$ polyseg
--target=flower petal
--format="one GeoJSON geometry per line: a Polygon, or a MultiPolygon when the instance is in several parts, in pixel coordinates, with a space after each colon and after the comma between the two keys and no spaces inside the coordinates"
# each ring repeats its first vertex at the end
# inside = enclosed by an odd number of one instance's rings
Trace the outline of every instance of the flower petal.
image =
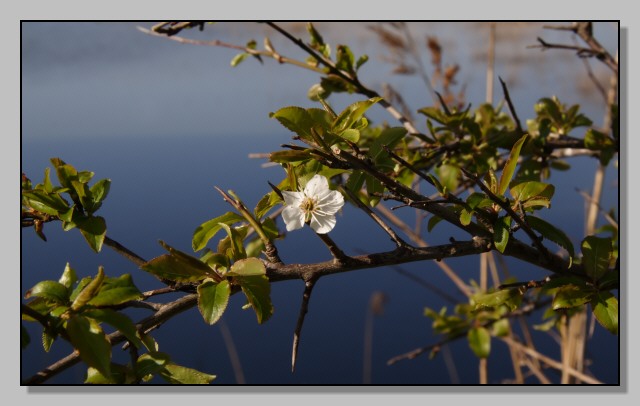
{"type": "Polygon", "coordinates": [[[282,216],[286,226],[287,231],[291,231],[302,228],[304,224],[305,220],[305,215],[303,211],[296,205],[286,205],[282,212],[282,216]]]}
{"type": "Polygon", "coordinates": [[[331,191],[318,202],[317,210],[324,214],[329,215],[333,215],[341,209],[344,204],[344,197],[340,192],[336,191],[331,191]]]}
{"type": "Polygon", "coordinates": [[[302,192],[300,192],[282,191],[283,198],[287,206],[299,206],[305,196],[302,192]]]}
{"type": "Polygon", "coordinates": [[[329,188],[327,178],[321,175],[316,174],[308,181],[304,189],[304,194],[309,197],[317,197],[324,196],[329,188]]]}
{"type": "Polygon", "coordinates": [[[325,234],[331,231],[335,227],[336,223],[336,219],[334,215],[322,215],[314,212],[311,218],[310,225],[315,232],[319,234],[325,234]]]}

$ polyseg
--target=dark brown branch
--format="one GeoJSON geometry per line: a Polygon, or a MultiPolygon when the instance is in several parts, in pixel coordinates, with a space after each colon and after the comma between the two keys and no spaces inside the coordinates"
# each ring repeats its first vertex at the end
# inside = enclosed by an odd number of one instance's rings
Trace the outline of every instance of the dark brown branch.
{"type": "Polygon", "coordinates": [[[108,246],[134,263],[139,266],[141,266],[147,262],[146,260],[141,257],[125,247],[118,242],[114,240],[107,236],[105,236],[104,240],[104,244],[108,246]]]}
{"type": "Polygon", "coordinates": [[[292,350],[292,372],[294,372],[298,354],[298,350],[302,328],[306,314],[308,313],[308,305],[313,288],[317,280],[315,277],[306,281],[305,282],[305,289],[303,295],[302,301],[299,314],[294,333],[293,345],[292,350]]]}
{"type": "Polygon", "coordinates": [[[350,259],[337,245],[327,234],[315,233],[323,242],[327,247],[337,263],[344,264],[348,263],[350,259]]]}

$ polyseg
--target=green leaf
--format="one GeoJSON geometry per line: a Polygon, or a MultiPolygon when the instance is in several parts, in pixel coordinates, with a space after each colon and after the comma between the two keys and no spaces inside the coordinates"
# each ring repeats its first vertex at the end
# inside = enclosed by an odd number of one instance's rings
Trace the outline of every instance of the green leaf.
{"type": "Polygon", "coordinates": [[[37,284],[26,292],[25,299],[32,297],[39,297],[61,304],[68,303],[69,297],[69,289],[64,285],[55,281],[46,280],[37,283],[37,284]]]}
{"type": "Polygon", "coordinates": [[[142,294],[134,284],[130,274],[124,274],[117,278],[105,278],[105,279],[97,295],[92,298],[88,303],[88,304],[99,307],[117,305],[134,300],[138,300],[142,298],[142,294]]]}
{"type": "Polygon", "coordinates": [[[611,260],[613,247],[611,238],[601,238],[593,236],[587,236],[582,242],[581,246],[583,257],[582,262],[585,268],[586,273],[595,281],[607,272],[611,260]]]}
{"type": "Polygon", "coordinates": [[[79,353],[81,359],[91,367],[97,369],[100,373],[106,377],[110,377],[111,346],[106,336],[97,322],[93,320],[80,315],[74,315],[67,322],[66,330],[72,345],[79,353]]]}
{"type": "Polygon", "coordinates": [[[77,276],[74,270],[71,268],[69,263],[67,261],[65,268],[65,269],[58,282],[66,287],[70,291],[73,286],[77,281],[77,276]]]}
{"type": "Polygon", "coordinates": [[[552,303],[552,308],[555,310],[566,308],[571,308],[578,307],[590,301],[594,295],[593,289],[589,287],[580,285],[566,285],[561,287],[557,290],[552,303]]]}
{"type": "Polygon", "coordinates": [[[144,344],[142,342],[139,334],[134,323],[128,316],[123,313],[118,312],[111,309],[90,309],[82,312],[82,315],[95,320],[106,323],[117,329],[119,331],[137,348],[143,348],[144,344]]]}
{"type": "Polygon", "coordinates": [[[227,307],[229,300],[231,290],[229,282],[226,279],[218,283],[208,278],[197,287],[198,299],[198,307],[201,314],[206,322],[211,325],[217,322],[223,314],[227,307]]]}
{"type": "Polygon", "coordinates": [[[432,119],[442,124],[446,124],[449,122],[449,118],[438,108],[434,107],[426,107],[418,110],[419,113],[423,114],[432,119]]]}
{"type": "Polygon", "coordinates": [[[169,246],[161,241],[161,245],[171,253],[165,254],[152,259],[141,266],[142,269],[162,279],[166,279],[178,282],[192,282],[199,281],[213,274],[213,270],[206,264],[199,260],[169,246]]]}
{"type": "Polygon", "coordinates": [[[332,124],[332,132],[339,135],[345,130],[352,127],[355,123],[361,119],[366,111],[373,105],[381,100],[381,97],[375,97],[370,99],[353,103],[343,110],[336,118],[332,124]]]}
{"type": "Polygon", "coordinates": [[[529,135],[525,134],[515,143],[506,162],[501,175],[499,184],[498,195],[502,196],[506,191],[512,178],[516,168],[521,149],[528,136],[529,135]]]}
{"type": "Polygon", "coordinates": [[[431,232],[436,225],[443,220],[441,217],[433,215],[429,220],[427,225],[428,227],[428,232],[431,232]]]}
{"type": "Polygon", "coordinates": [[[231,67],[235,67],[238,65],[247,58],[250,54],[246,53],[240,53],[233,57],[230,63],[231,67]]]}
{"type": "Polygon", "coordinates": [[[470,329],[467,336],[468,341],[470,347],[474,353],[478,358],[486,358],[489,356],[491,348],[491,338],[490,334],[486,328],[482,327],[476,327],[470,329]]]}
{"type": "Polygon", "coordinates": [[[204,248],[210,239],[214,237],[219,230],[223,227],[219,224],[232,224],[245,220],[242,216],[233,212],[228,212],[202,224],[194,231],[192,242],[192,247],[194,251],[198,251],[204,248]]]}
{"type": "Polygon", "coordinates": [[[159,373],[161,377],[170,383],[175,384],[184,384],[188,385],[201,384],[210,384],[217,376],[208,374],[189,368],[177,365],[171,362],[166,364],[163,370],[159,373]]]}
{"type": "Polygon", "coordinates": [[[102,203],[108,194],[110,189],[111,179],[103,179],[94,184],[90,189],[92,200],[91,205],[85,207],[90,215],[97,211],[101,207],[102,203]]]}
{"type": "Polygon", "coordinates": [[[509,289],[503,289],[488,293],[481,293],[474,295],[471,299],[471,303],[475,309],[490,308],[496,308],[502,305],[508,306],[510,310],[515,310],[517,307],[522,296],[518,289],[511,288],[509,289]]]}
{"type": "Polygon", "coordinates": [[[569,268],[575,255],[573,244],[564,232],[553,225],[538,217],[530,216],[526,216],[525,219],[526,223],[534,230],[540,232],[543,237],[555,243],[568,251],[570,258],[569,268]]]}
{"type": "Polygon", "coordinates": [[[96,252],[100,252],[106,233],[106,223],[103,217],[98,216],[94,217],[80,217],[75,223],[83,236],[91,248],[96,252]]]}
{"type": "Polygon", "coordinates": [[[270,297],[270,284],[268,278],[264,275],[255,275],[251,276],[238,276],[234,277],[234,281],[240,284],[242,290],[246,296],[249,303],[254,310],[259,324],[261,324],[269,319],[273,313],[273,306],[270,297]]]}
{"type": "Polygon", "coordinates": [[[314,126],[315,122],[307,111],[303,108],[295,106],[291,106],[282,108],[275,112],[270,114],[270,118],[275,118],[286,128],[297,134],[302,138],[308,141],[313,139],[310,130],[314,126]]]}
{"type": "Polygon", "coordinates": [[[170,362],[170,358],[167,354],[160,352],[155,351],[151,351],[138,357],[136,362],[135,369],[136,374],[139,378],[143,378],[148,375],[156,374],[162,371],[166,365],[170,362]]]}
{"type": "Polygon", "coordinates": [[[505,216],[498,219],[494,225],[494,235],[493,233],[494,244],[496,248],[499,252],[503,253],[508,243],[510,234],[511,218],[510,216],[505,216]]]}
{"type": "Polygon", "coordinates": [[[27,204],[37,211],[55,216],[61,213],[68,211],[70,208],[67,202],[60,196],[56,193],[48,193],[37,190],[31,190],[29,191],[23,191],[22,195],[26,200],[27,204]]]}
{"type": "Polygon", "coordinates": [[[269,154],[269,161],[279,163],[296,162],[302,162],[311,159],[312,157],[310,150],[286,150],[273,152],[269,154]]]}
{"type": "Polygon", "coordinates": [[[619,319],[619,310],[618,299],[609,292],[599,292],[591,299],[591,305],[593,313],[599,323],[606,329],[613,334],[617,335],[619,330],[618,317],[619,319]]]}
{"type": "Polygon", "coordinates": [[[354,73],[354,69],[353,67],[355,63],[355,58],[352,52],[348,46],[344,45],[338,45],[336,49],[336,68],[345,71],[349,73],[354,73]]]}
{"type": "Polygon", "coordinates": [[[127,366],[114,363],[111,363],[110,369],[111,373],[110,377],[106,377],[100,373],[97,369],[90,367],[87,370],[87,377],[84,382],[86,384],[94,384],[98,385],[113,384],[120,385],[136,383],[136,377],[132,370],[127,366]]]}
{"type": "Polygon", "coordinates": [[[73,190],[73,187],[71,183],[72,180],[78,180],[78,174],[76,170],[73,166],[67,164],[59,158],[51,158],[50,160],[54,167],[55,167],[57,176],[60,183],[63,187],[68,189],[73,190]]]}
{"type": "Polygon", "coordinates": [[[358,58],[358,59],[355,66],[356,71],[369,60],[369,59],[368,55],[364,54],[358,58]]]}
{"type": "Polygon", "coordinates": [[[43,348],[45,352],[49,352],[56,337],[54,334],[51,334],[45,329],[42,334],[42,342],[43,348]]]}
{"type": "Polygon", "coordinates": [[[516,202],[526,202],[531,199],[537,197],[543,197],[550,200],[554,194],[555,188],[553,185],[535,181],[530,181],[526,182],[520,183],[511,188],[510,192],[516,202]]]}
{"type": "MultiPolygon", "coordinates": [[[[98,273],[95,278],[91,279],[86,284],[73,300],[71,307],[71,309],[75,311],[78,310],[88,303],[92,298],[96,296],[100,289],[105,278],[104,269],[101,265],[98,270],[98,273]]],[[[76,289],[76,290],[83,284],[82,281],[76,289]]],[[[72,299],[74,296],[72,293],[72,299]]]]}
{"type": "Polygon", "coordinates": [[[220,223],[221,227],[227,232],[228,237],[220,241],[218,248],[219,253],[225,254],[230,258],[236,260],[246,258],[246,252],[244,248],[243,241],[246,234],[246,226],[241,234],[236,228],[229,227],[227,224],[220,223]]]}
{"type": "Polygon", "coordinates": [[[452,165],[444,164],[436,168],[436,172],[439,178],[439,181],[443,188],[442,192],[438,191],[442,194],[446,194],[454,191],[458,188],[460,175],[461,171],[459,167],[452,165]]]}
{"type": "Polygon", "coordinates": [[[230,271],[225,275],[230,276],[247,276],[266,275],[266,269],[263,263],[260,259],[256,258],[247,258],[236,261],[231,267],[230,271]]]}
{"type": "Polygon", "coordinates": [[[344,139],[353,143],[357,143],[359,141],[360,137],[360,131],[356,129],[353,129],[349,128],[345,130],[339,135],[339,136],[344,139]]]}

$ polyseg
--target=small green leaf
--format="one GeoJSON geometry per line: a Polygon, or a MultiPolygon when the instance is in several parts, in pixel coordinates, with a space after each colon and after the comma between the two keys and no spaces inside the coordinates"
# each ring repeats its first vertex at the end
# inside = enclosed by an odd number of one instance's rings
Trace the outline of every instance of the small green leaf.
{"type": "MultiPolygon", "coordinates": [[[[72,310],[77,311],[90,301],[94,297],[96,296],[100,289],[105,278],[104,269],[101,265],[98,270],[98,274],[86,284],[73,300],[71,307],[72,310]]],[[[81,280],[81,282],[78,287],[83,284],[81,280]]]]}
{"type": "Polygon", "coordinates": [[[89,304],[97,307],[118,305],[130,301],[137,300],[142,298],[142,294],[134,284],[130,274],[124,274],[117,278],[105,278],[105,279],[97,295],[92,298],[88,303],[89,304]]]}
{"type": "Polygon", "coordinates": [[[236,261],[231,267],[230,271],[225,275],[230,276],[247,276],[266,275],[266,269],[263,263],[260,259],[256,258],[247,258],[236,261]]]}
{"type": "Polygon", "coordinates": [[[228,212],[202,224],[194,231],[192,242],[192,247],[194,251],[198,251],[204,248],[210,239],[214,237],[221,228],[220,223],[227,224],[232,224],[245,220],[241,215],[232,212],[228,212]]]}
{"type": "Polygon", "coordinates": [[[92,384],[99,385],[112,384],[119,385],[132,384],[136,383],[136,377],[130,367],[115,363],[111,363],[110,369],[111,373],[109,378],[101,374],[97,369],[90,367],[87,370],[87,377],[84,382],[86,384],[92,384]]]}
{"type": "Polygon", "coordinates": [[[332,124],[332,132],[339,135],[345,130],[352,127],[355,123],[361,119],[366,111],[373,105],[381,100],[381,97],[375,97],[370,99],[353,103],[343,110],[336,118],[332,124]]]}
{"type": "Polygon", "coordinates": [[[91,248],[96,252],[100,252],[103,244],[107,229],[105,219],[99,216],[94,217],[81,217],[74,222],[91,248]]]}
{"type": "Polygon", "coordinates": [[[269,161],[279,163],[298,162],[302,162],[311,159],[312,157],[310,150],[285,150],[273,152],[269,154],[269,161]]]}
{"type": "Polygon", "coordinates": [[[189,368],[177,365],[173,363],[169,362],[159,374],[164,379],[168,382],[174,384],[184,384],[188,385],[201,384],[210,384],[217,376],[208,374],[189,368]]]}
{"type": "Polygon", "coordinates": [[[238,65],[247,58],[250,54],[246,53],[240,53],[233,57],[230,63],[231,67],[235,67],[238,65]]]}
{"type": "Polygon", "coordinates": [[[552,303],[552,308],[555,310],[566,308],[571,308],[578,307],[590,301],[594,295],[594,292],[592,288],[582,285],[566,285],[561,287],[557,290],[552,303]]]}
{"type": "Polygon", "coordinates": [[[619,330],[618,317],[619,319],[619,310],[618,299],[609,292],[599,292],[591,299],[591,305],[593,313],[599,323],[606,329],[613,334],[617,335],[619,330]]]}
{"type": "Polygon", "coordinates": [[[77,276],[74,270],[71,268],[69,263],[67,261],[65,268],[65,269],[58,282],[66,287],[70,291],[73,286],[77,281],[77,276]]]}
{"type": "Polygon", "coordinates": [[[66,201],[61,196],[56,193],[48,193],[37,190],[32,190],[28,191],[23,191],[22,195],[30,206],[34,209],[40,212],[52,215],[57,215],[60,213],[67,212],[70,208],[66,201]]]}
{"type": "Polygon", "coordinates": [[[509,289],[501,289],[494,292],[486,293],[481,293],[474,295],[471,299],[471,303],[475,309],[490,308],[496,308],[502,305],[507,305],[511,311],[516,309],[522,296],[518,289],[511,288],[509,289]]]}
{"type": "Polygon", "coordinates": [[[228,237],[220,241],[218,248],[219,253],[225,254],[230,258],[236,260],[246,258],[246,252],[244,248],[243,241],[246,234],[246,227],[243,228],[245,232],[240,232],[235,228],[230,227],[226,224],[220,223],[221,227],[227,232],[228,237]]]}
{"type": "Polygon", "coordinates": [[[213,270],[209,266],[198,259],[176,250],[161,242],[162,245],[169,250],[170,254],[166,254],[152,259],[141,266],[142,269],[162,279],[166,279],[178,282],[193,282],[201,280],[212,274],[213,270]]]}
{"type": "Polygon", "coordinates": [[[349,73],[353,73],[354,71],[355,58],[352,52],[348,46],[344,45],[338,45],[336,49],[336,68],[345,71],[349,73]]]}
{"type": "Polygon", "coordinates": [[[499,252],[504,253],[509,240],[510,235],[511,217],[509,216],[505,216],[500,218],[495,222],[494,227],[494,233],[493,237],[494,241],[494,245],[499,252]]]}
{"type": "Polygon", "coordinates": [[[92,200],[91,205],[85,207],[90,215],[97,211],[101,207],[102,203],[108,194],[110,189],[111,179],[103,179],[94,184],[90,189],[92,200]]]}
{"type": "Polygon", "coordinates": [[[444,164],[436,168],[436,172],[439,178],[440,183],[443,188],[442,192],[438,191],[442,194],[447,194],[447,192],[453,192],[458,188],[460,175],[461,171],[459,167],[452,165],[444,164]]]}
{"type": "Polygon", "coordinates": [[[25,299],[32,297],[39,297],[61,304],[68,303],[69,297],[69,289],[64,285],[55,281],[46,280],[37,283],[37,284],[26,292],[25,299]]]}
{"type": "Polygon", "coordinates": [[[314,140],[309,130],[314,127],[315,122],[309,113],[304,108],[293,106],[282,108],[275,112],[270,114],[270,117],[276,119],[285,127],[298,135],[305,140],[314,140]]]}
{"type": "Polygon", "coordinates": [[[95,320],[106,323],[120,331],[135,347],[140,349],[144,346],[134,323],[128,316],[123,313],[117,312],[111,309],[90,309],[82,312],[82,315],[95,320]]]}
{"type": "Polygon", "coordinates": [[[254,310],[259,324],[261,324],[269,319],[273,313],[273,306],[270,297],[270,284],[268,278],[264,275],[256,275],[252,276],[240,276],[234,277],[234,281],[240,284],[242,290],[246,296],[249,303],[254,310]]]}
{"type": "Polygon", "coordinates": [[[349,128],[349,129],[344,130],[340,135],[340,137],[346,140],[351,142],[356,143],[359,141],[360,137],[360,131],[358,130],[349,128]]]}
{"type": "Polygon", "coordinates": [[[601,238],[593,236],[587,236],[582,242],[581,246],[583,257],[582,262],[585,268],[586,272],[594,281],[598,279],[607,272],[611,260],[613,247],[611,238],[601,238]]]}
{"type": "Polygon", "coordinates": [[[555,243],[568,251],[570,258],[569,268],[571,266],[573,258],[575,256],[573,244],[563,231],[557,228],[553,225],[538,217],[532,216],[526,216],[525,219],[526,223],[533,229],[541,233],[543,237],[555,243]]]}
{"type": "Polygon", "coordinates": [[[483,327],[470,328],[467,336],[470,347],[476,356],[480,358],[486,358],[489,356],[491,348],[491,337],[487,329],[483,327]]]}
{"type": "Polygon", "coordinates": [[[106,336],[97,322],[93,320],[80,315],[74,315],[67,322],[66,330],[72,345],[79,353],[81,359],[88,365],[97,369],[100,373],[106,377],[110,377],[111,346],[106,336]]]}
{"type": "Polygon", "coordinates": [[[431,232],[436,225],[443,220],[442,218],[434,215],[429,220],[427,225],[428,227],[428,232],[431,232]]]}
{"type": "Polygon", "coordinates": [[[543,197],[550,200],[554,194],[555,188],[553,185],[535,181],[530,181],[526,182],[520,183],[511,188],[510,192],[516,202],[526,202],[531,199],[537,197],[543,197]]]}
{"type": "Polygon", "coordinates": [[[198,308],[206,323],[211,325],[217,322],[223,314],[227,307],[229,300],[231,290],[229,282],[226,279],[218,283],[208,278],[197,287],[198,299],[198,308]]]}
{"type": "Polygon", "coordinates": [[[150,375],[156,374],[162,371],[166,365],[170,362],[170,358],[167,354],[160,352],[155,351],[151,351],[138,357],[136,362],[135,369],[136,375],[140,378],[150,375]]]}
{"type": "Polygon", "coordinates": [[[364,54],[358,58],[358,59],[355,67],[356,71],[369,60],[369,59],[368,55],[364,54]]]}
{"type": "Polygon", "coordinates": [[[505,193],[510,183],[516,168],[521,149],[528,136],[529,135],[525,134],[515,143],[506,162],[501,175],[499,184],[498,195],[501,196],[505,193]]]}

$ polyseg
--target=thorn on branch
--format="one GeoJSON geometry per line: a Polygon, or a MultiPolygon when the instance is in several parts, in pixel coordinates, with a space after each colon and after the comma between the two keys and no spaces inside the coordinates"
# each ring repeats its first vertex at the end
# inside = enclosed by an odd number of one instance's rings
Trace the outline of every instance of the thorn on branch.
{"type": "Polygon", "coordinates": [[[311,294],[317,280],[315,279],[310,279],[305,282],[305,289],[303,295],[302,301],[298,318],[294,333],[292,352],[292,374],[295,370],[296,362],[297,362],[298,350],[302,328],[306,314],[308,313],[308,306],[311,294]]]}

